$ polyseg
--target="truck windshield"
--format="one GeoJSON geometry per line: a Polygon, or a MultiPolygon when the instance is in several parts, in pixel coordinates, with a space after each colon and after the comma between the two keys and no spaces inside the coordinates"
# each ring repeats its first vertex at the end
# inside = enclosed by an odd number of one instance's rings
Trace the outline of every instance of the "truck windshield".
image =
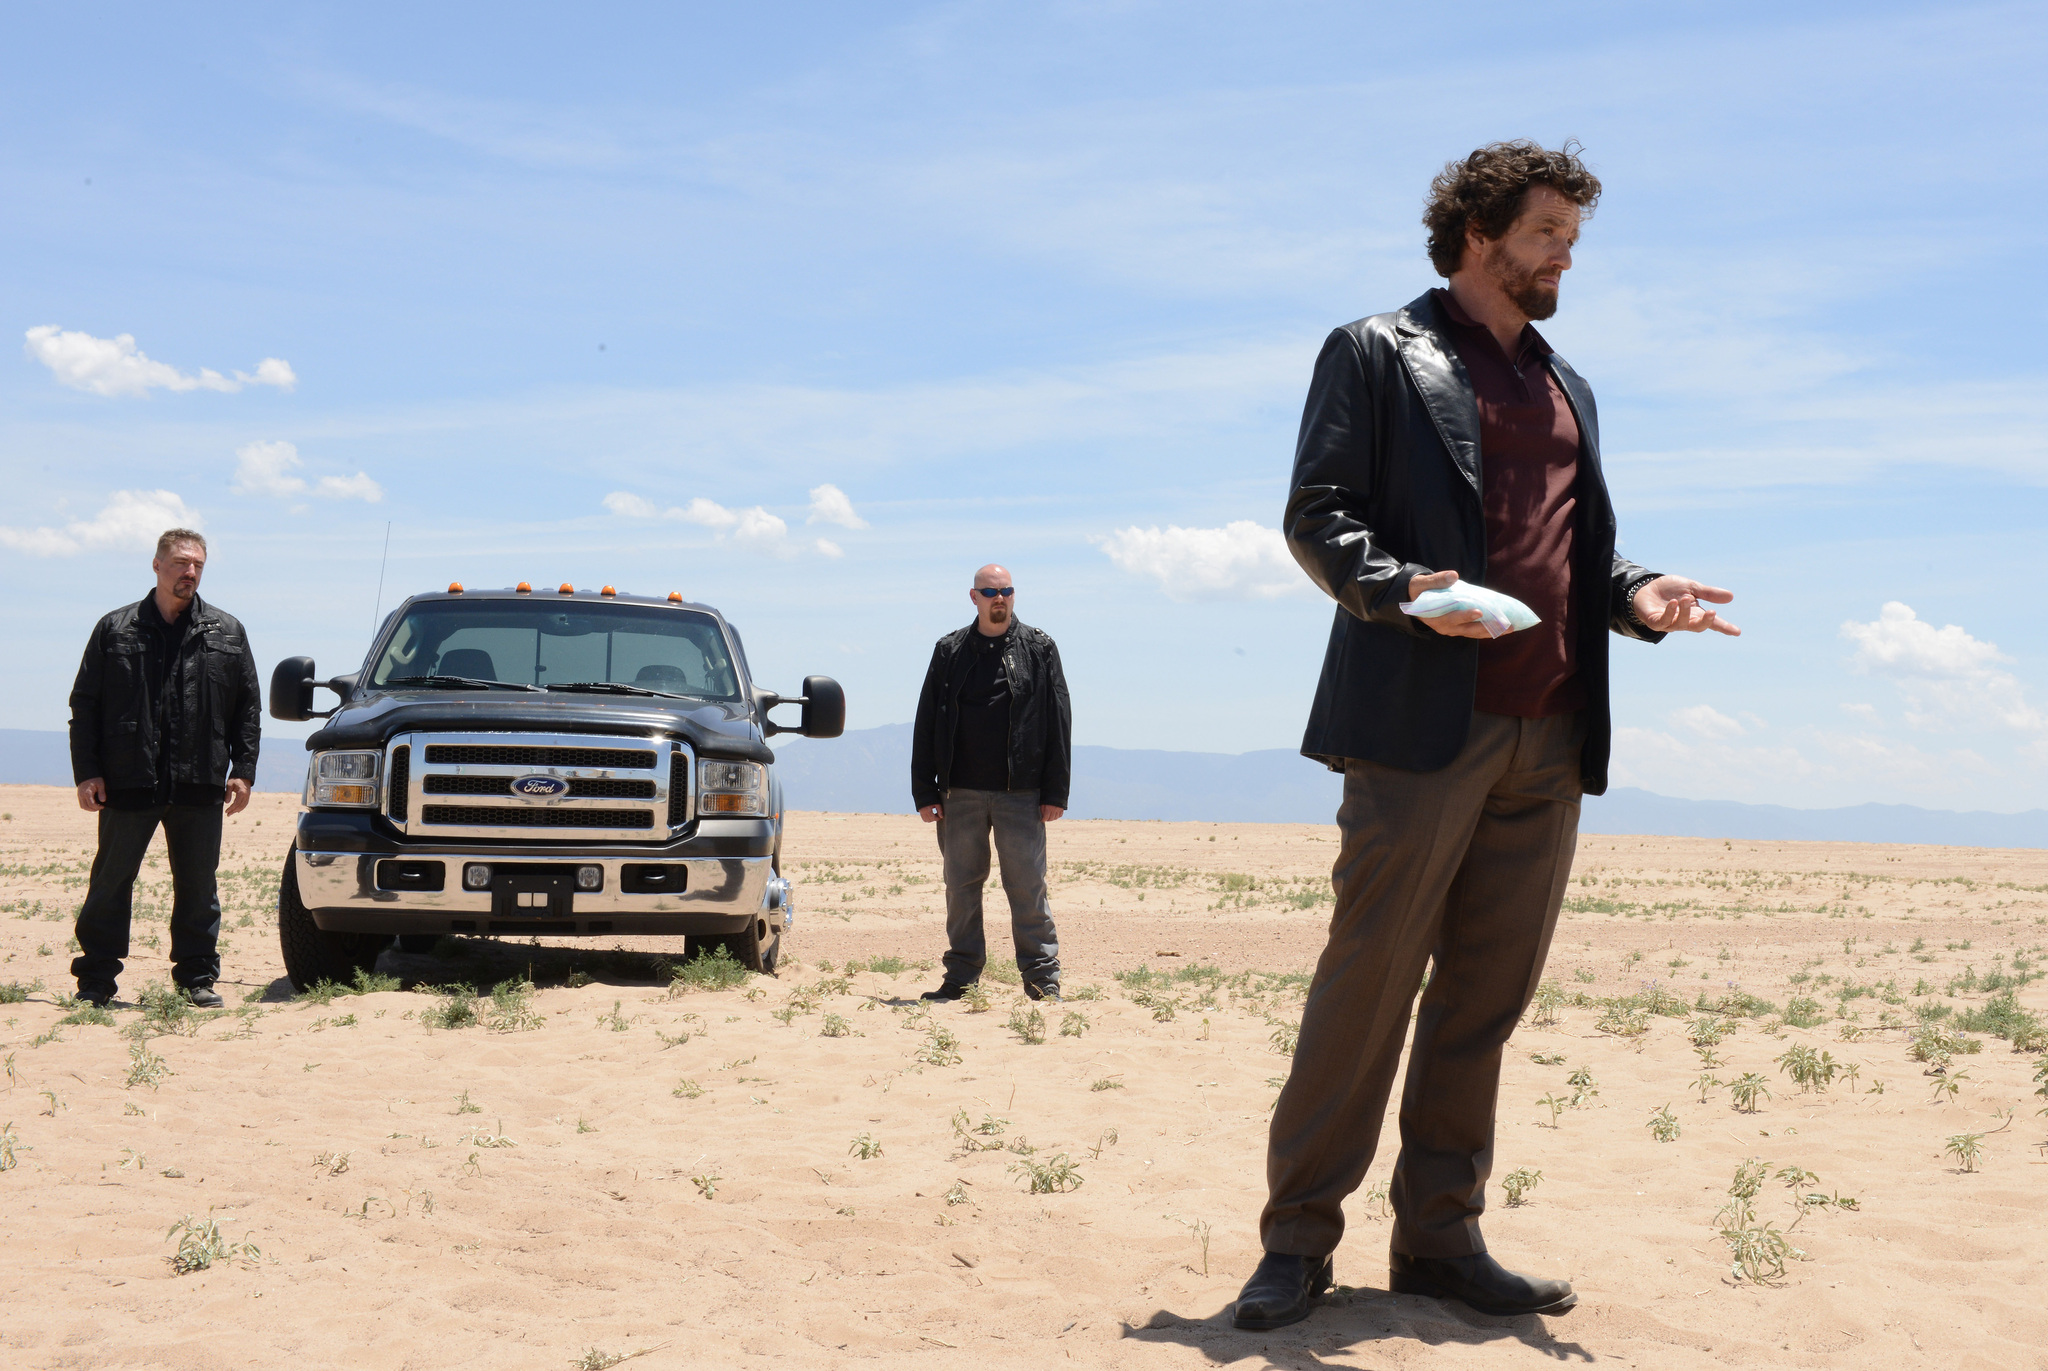
{"type": "Polygon", "coordinates": [[[698,611],[626,604],[562,604],[545,601],[450,600],[429,600],[410,607],[385,642],[368,679],[371,687],[402,686],[406,680],[435,676],[548,687],[584,683],[615,683],[658,692],[722,701],[740,700],[739,676],[717,620],[698,611]]]}

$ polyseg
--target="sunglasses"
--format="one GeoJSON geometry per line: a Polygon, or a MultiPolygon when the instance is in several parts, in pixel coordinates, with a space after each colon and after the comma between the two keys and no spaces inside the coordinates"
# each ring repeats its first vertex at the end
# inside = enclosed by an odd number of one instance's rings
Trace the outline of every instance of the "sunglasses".
{"type": "Polygon", "coordinates": [[[991,600],[1001,597],[1006,598],[1014,595],[1014,587],[1005,587],[997,588],[989,587],[987,588],[977,588],[977,593],[986,598],[991,600]]]}

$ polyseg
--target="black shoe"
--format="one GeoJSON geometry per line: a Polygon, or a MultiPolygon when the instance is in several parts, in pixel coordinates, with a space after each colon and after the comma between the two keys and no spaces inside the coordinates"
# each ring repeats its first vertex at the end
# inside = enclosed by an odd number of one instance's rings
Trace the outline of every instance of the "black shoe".
{"type": "Polygon", "coordinates": [[[1533,1314],[1561,1315],[1575,1306],[1578,1298],[1569,1282],[1526,1275],[1505,1269],[1488,1254],[1441,1258],[1420,1258],[1393,1252],[1390,1256],[1390,1288],[1393,1292],[1462,1301],[1480,1313],[1502,1316],[1533,1314]]]}
{"type": "Polygon", "coordinates": [[[1319,1260],[1295,1255],[1266,1252],[1242,1290],[1233,1310],[1233,1327],[1243,1330],[1263,1331],[1286,1326],[1306,1318],[1314,1301],[1333,1289],[1333,1258],[1325,1257],[1319,1260]]]}
{"type": "Polygon", "coordinates": [[[203,1009],[215,1009],[223,1007],[224,1001],[211,985],[201,984],[191,986],[181,987],[182,992],[187,1000],[195,1007],[203,1009]]]}
{"type": "Polygon", "coordinates": [[[935,990],[924,992],[919,998],[925,1001],[956,1001],[964,997],[967,987],[950,983],[944,983],[935,990]]]}
{"type": "Polygon", "coordinates": [[[114,998],[115,992],[114,987],[98,986],[88,986],[81,983],[75,998],[81,1003],[102,1009],[106,1008],[114,998]]]}
{"type": "Polygon", "coordinates": [[[1038,984],[1026,984],[1025,989],[1026,996],[1032,1000],[1049,1000],[1055,1003],[1063,1003],[1057,981],[1038,984]]]}

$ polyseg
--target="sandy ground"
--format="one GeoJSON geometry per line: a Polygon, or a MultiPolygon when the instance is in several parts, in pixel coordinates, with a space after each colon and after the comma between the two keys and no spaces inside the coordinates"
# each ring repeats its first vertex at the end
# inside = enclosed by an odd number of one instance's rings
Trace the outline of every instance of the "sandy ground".
{"type": "Polygon", "coordinates": [[[2048,1012],[2035,967],[2048,953],[2048,852],[1585,837],[1548,974],[1560,993],[1556,1023],[1519,1031],[1506,1065],[1488,1240],[1507,1264],[1571,1277],[1584,1299],[1567,1317],[1500,1319],[1384,1291],[1389,1130],[1336,1260],[1343,1291],[1302,1324],[1270,1335],[1232,1332],[1227,1307],[1256,1258],[1265,1125],[1325,920],[1334,830],[1309,826],[1061,822],[1051,848],[1070,1002],[1046,1011],[1039,1044],[1014,981],[989,980],[990,1008],[916,1006],[943,941],[932,834],[910,816],[791,815],[800,917],[781,976],[722,991],[669,990],[651,942],[534,945],[445,940],[432,956],[387,955],[380,968],[411,988],[292,1002],[277,959],[271,902],[294,805],[266,795],[228,829],[225,1014],[151,1025],[135,997],[166,979],[168,888],[160,857],[147,870],[115,1024],[65,1023],[69,929],[91,854],[92,826],[64,790],[0,786],[0,1297],[7,1367],[568,1367],[644,1352],[637,1366],[1025,1365],[2026,1367],[2048,1366],[2043,1290],[2048,1161],[2033,1055],[1983,1031],[1942,1077],[1908,1051],[1921,1005],[1973,1013],[2013,980],[2023,1007],[2048,1012]],[[1737,1167],[1751,1157],[1818,1175],[1795,1191],[1773,1178],[1756,1199],[1758,1221],[1791,1224],[1795,1192],[1856,1198],[1807,1213],[1790,1236],[1807,1255],[1770,1287],[1734,1281],[1715,1221],[1737,1167]],[[1603,1001],[1743,993],[1772,1003],[1696,1050],[1686,1017],[1648,1014],[1640,1036],[1603,1001]],[[540,988],[464,1027],[428,1027],[453,1001],[426,987],[530,975],[540,988]],[[167,1229],[210,1216],[247,1253],[176,1275],[167,1229]],[[1856,1072],[1803,1092],[1777,1060],[1803,1044],[1856,1072]],[[1764,1076],[1771,1094],[1746,1113],[1702,1076],[1764,1076]],[[1519,1207],[1503,1204],[1499,1179],[1523,1169],[1542,1173],[1519,1207]],[[1967,1134],[1984,1134],[1973,1171],[1943,1149],[1967,1134]],[[1648,1125],[1667,1104],[1680,1132],[1660,1143],[1648,1125]],[[1032,1168],[1066,1189],[1031,1194],[1032,1168]]]}

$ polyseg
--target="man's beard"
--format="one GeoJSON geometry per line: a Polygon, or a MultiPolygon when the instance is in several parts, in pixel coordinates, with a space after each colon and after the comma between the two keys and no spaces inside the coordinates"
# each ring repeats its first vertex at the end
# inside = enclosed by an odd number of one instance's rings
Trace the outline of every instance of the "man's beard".
{"type": "Polygon", "coordinates": [[[1530,320],[1548,320],[1557,310],[1559,292],[1556,285],[1540,281],[1534,268],[1524,271],[1517,268],[1504,252],[1497,251],[1489,255],[1485,265],[1486,269],[1520,311],[1530,320]]]}
{"type": "Polygon", "coordinates": [[[182,600],[192,599],[196,594],[196,581],[178,581],[173,584],[171,591],[174,598],[182,600]]]}
{"type": "Polygon", "coordinates": [[[1009,615],[1008,605],[998,603],[990,607],[989,616],[991,623],[1004,623],[1008,621],[1009,615]]]}

